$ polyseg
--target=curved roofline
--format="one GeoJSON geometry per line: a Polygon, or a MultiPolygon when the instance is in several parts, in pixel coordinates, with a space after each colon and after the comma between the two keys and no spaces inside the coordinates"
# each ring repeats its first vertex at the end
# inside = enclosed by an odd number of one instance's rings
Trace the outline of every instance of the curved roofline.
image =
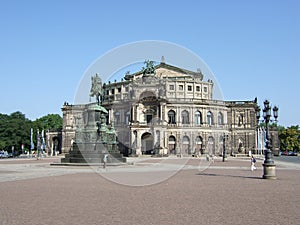
{"type": "MultiPolygon", "coordinates": [[[[203,79],[203,75],[201,71],[197,72],[196,72],[189,70],[181,68],[162,62],[155,66],[155,69],[163,68],[168,69],[184,74],[188,75],[201,76],[201,79],[203,79]]],[[[123,77],[125,78],[123,79],[128,80],[134,77],[135,76],[139,75],[143,73],[143,69],[141,69],[141,70],[132,74],[128,74],[123,77]]]]}

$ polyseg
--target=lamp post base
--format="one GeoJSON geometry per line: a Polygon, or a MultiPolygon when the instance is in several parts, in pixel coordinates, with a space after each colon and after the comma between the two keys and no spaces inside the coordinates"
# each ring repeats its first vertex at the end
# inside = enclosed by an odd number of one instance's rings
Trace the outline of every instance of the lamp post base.
{"type": "Polygon", "coordinates": [[[265,164],[264,162],[263,167],[263,179],[273,179],[273,180],[277,179],[276,174],[276,165],[274,164],[265,164]]]}

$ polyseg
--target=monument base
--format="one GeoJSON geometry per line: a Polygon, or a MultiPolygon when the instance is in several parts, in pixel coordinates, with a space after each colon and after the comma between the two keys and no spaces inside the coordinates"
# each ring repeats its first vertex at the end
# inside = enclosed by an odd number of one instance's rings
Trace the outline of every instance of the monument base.
{"type": "Polygon", "coordinates": [[[79,164],[77,165],[84,164],[103,164],[103,161],[104,155],[108,155],[108,158],[107,165],[113,165],[122,164],[126,162],[126,158],[123,157],[123,155],[116,151],[113,151],[109,152],[105,149],[101,149],[96,143],[81,143],[79,144],[74,144],[73,149],[74,150],[69,150],[71,151],[64,156],[66,157],[61,159],[61,164],[70,164],[74,165],[79,164]]]}
{"type": "Polygon", "coordinates": [[[263,177],[261,178],[266,179],[273,179],[273,180],[277,179],[276,174],[276,165],[274,164],[265,164],[264,162],[263,167],[263,177]]]}

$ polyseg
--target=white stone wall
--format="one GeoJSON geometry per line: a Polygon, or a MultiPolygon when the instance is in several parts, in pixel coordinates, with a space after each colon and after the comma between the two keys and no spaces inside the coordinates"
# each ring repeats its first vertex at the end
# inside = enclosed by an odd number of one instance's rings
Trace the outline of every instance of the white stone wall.
{"type": "MultiPolygon", "coordinates": [[[[189,73],[179,69],[174,69],[159,67],[156,71],[156,77],[150,77],[148,82],[143,81],[143,73],[137,74],[128,80],[123,80],[120,82],[107,83],[104,87],[105,94],[103,105],[109,112],[109,122],[114,121],[117,132],[125,132],[128,130],[128,140],[125,141],[129,148],[135,149],[137,155],[142,154],[143,143],[146,141],[141,139],[144,134],[148,133],[152,135],[153,145],[159,143],[161,153],[170,153],[169,148],[169,140],[170,136],[174,136],[176,149],[175,154],[195,154],[195,149],[199,148],[199,140],[197,143],[197,137],[201,137],[201,143],[204,153],[213,154],[221,154],[223,143],[223,134],[228,135],[229,151],[237,151],[239,141],[242,140],[246,148],[252,148],[255,140],[255,114],[253,114],[255,104],[252,102],[232,102],[218,101],[213,99],[213,82],[203,80],[201,76],[195,76],[193,72],[189,73]],[[173,110],[176,114],[176,124],[169,124],[168,111],[173,110]],[[198,110],[202,116],[202,124],[195,123],[195,114],[198,110]],[[156,100],[151,103],[143,102],[147,100],[141,98],[150,95],[156,100]],[[184,110],[189,114],[188,119],[189,123],[185,124],[182,117],[184,110]],[[151,109],[153,113],[151,123],[147,123],[147,115],[151,115],[151,109]],[[208,118],[209,113],[214,121],[210,124],[208,118]],[[127,114],[130,111],[130,123],[127,114]]],[[[64,115],[64,128],[63,132],[64,145],[64,149],[68,149],[68,144],[74,130],[74,123],[77,124],[76,118],[83,109],[82,107],[72,106],[70,111],[67,106],[63,109],[64,115]]]]}

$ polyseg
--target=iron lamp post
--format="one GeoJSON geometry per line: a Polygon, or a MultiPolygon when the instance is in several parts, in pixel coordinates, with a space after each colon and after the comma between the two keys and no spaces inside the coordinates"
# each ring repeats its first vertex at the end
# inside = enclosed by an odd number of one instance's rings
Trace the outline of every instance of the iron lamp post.
{"type": "MultiPolygon", "coordinates": [[[[273,147],[271,143],[269,132],[269,124],[270,120],[272,123],[271,116],[271,108],[270,103],[267,99],[264,102],[263,117],[264,120],[261,121],[265,122],[266,128],[266,142],[265,146],[266,148],[264,152],[265,156],[265,159],[263,165],[263,178],[266,179],[276,179],[276,166],[273,160],[272,151],[273,147]]],[[[278,107],[274,105],[273,110],[273,117],[275,118],[275,122],[277,122],[278,114],[278,107]]],[[[260,113],[260,108],[259,105],[256,109],[256,113],[257,123],[259,123],[260,113]]]]}
{"type": "Polygon", "coordinates": [[[228,134],[227,136],[224,132],[223,137],[223,149],[222,160],[224,163],[227,157],[226,154],[227,154],[226,151],[226,143],[225,142],[227,138],[228,140],[228,134]]]}

